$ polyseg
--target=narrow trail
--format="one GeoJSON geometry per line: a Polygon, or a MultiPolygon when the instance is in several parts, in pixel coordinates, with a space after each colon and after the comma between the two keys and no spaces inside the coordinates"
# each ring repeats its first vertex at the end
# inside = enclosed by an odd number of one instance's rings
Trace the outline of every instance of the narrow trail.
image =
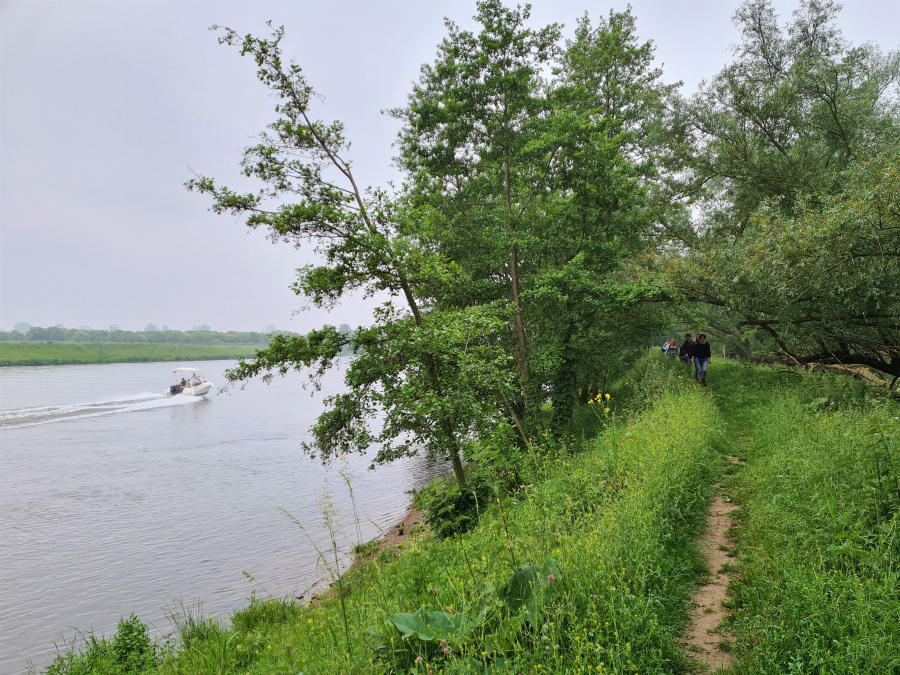
{"type": "MultiPolygon", "coordinates": [[[[728,596],[730,552],[733,543],[725,534],[734,523],[729,514],[739,506],[716,494],[706,521],[708,526],[700,541],[705,561],[711,572],[710,579],[693,593],[689,612],[690,622],[682,636],[686,648],[693,658],[707,665],[711,671],[731,666],[732,656],[729,647],[731,641],[728,635],[719,631],[719,627],[724,619],[727,611],[723,605],[728,596]]],[[[732,457],[733,463],[738,460],[732,457]]]]}
{"type": "MultiPolygon", "coordinates": [[[[706,583],[698,587],[692,595],[689,612],[689,624],[682,635],[682,643],[691,658],[703,665],[710,673],[730,669],[733,660],[731,651],[732,637],[719,628],[728,614],[724,604],[728,597],[728,588],[731,577],[731,565],[733,542],[726,534],[734,524],[730,514],[740,506],[721,493],[721,484],[714,484],[716,492],[707,517],[707,527],[699,542],[710,576],[706,583]]],[[[741,446],[746,441],[740,432],[734,434],[736,445],[741,446]]],[[[738,456],[729,456],[728,460],[733,464],[744,464],[738,456]]]]}

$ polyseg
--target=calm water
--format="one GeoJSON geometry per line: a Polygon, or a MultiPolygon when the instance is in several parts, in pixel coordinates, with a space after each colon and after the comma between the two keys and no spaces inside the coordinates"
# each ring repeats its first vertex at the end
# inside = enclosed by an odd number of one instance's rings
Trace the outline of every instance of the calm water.
{"type": "MultiPolygon", "coordinates": [[[[350,471],[363,540],[371,539],[401,519],[410,501],[406,492],[445,468],[420,457],[368,471],[368,457],[354,457],[326,469],[303,455],[299,445],[321,407],[322,394],[342,387],[339,373],[332,374],[315,398],[301,388],[300,376],[277,379],[269,386],[254,380],[242,390],[200,398],[162,396],[176,364],[158,363],[0,368],[0,674],[24,673],[29,658],[40,670],[55,654],[54,644],[72,640],[79,632],[111,635],[120,619],[134,612],[161,634],[171,630],[164,608],[180,600],[187,604],[200,600],[205,613],[223,613],[242,605],[252,592],[308,594],[310,586],[323,578],[315,550],[301,530],[278,509],[293,514],[322,549],[327,547],[320,503],[328,495],[338,510],[344,551],[357,543],[356,527],[346,485],[338,470],[350,471]]],[[[220,385],[229,361],[199,363],[207,378],[220,385]]]]}

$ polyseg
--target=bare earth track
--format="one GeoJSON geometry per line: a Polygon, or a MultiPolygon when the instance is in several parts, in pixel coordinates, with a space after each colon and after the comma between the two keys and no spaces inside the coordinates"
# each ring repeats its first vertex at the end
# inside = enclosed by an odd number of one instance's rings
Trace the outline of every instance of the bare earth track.
{"type": "MultiPolygon", "coordinates": [[[[696,590],[692,597],[691,607],[689,611],[690,623],[682,635],[684,646],[694,659],[707,666],[710,672],[731,666],[732,657],[728,644],[722,649],[722,643],[730,643],[729,637],[717,630],[727,614],[722,602],[726,600],[730,576],[726,567],[730,561],[729,551],[733,543],[725,534],[734,524],[730,513],[740,507],[716,494],[707,517],[707,529],[700,541],[706,563],[711,573],[708,582],[696,590]]],[[[730,457],[730,462],[739,463],[738,458],[730,457]]]]}

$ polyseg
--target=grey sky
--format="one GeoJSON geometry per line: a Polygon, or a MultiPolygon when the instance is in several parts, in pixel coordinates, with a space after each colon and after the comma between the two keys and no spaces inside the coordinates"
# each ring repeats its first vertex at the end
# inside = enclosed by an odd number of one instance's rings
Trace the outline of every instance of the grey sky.
{"type": "MultiPolygon", "coordinates": [[[[241,149],[273,119],[272,101],[255,78],[253,64],[234,49],[218,46],[210,24],[228,25],[243,33],[264,34],[268,18],[286,27],[285,52],[303,67],[312,85],[326,97],[320,117],[345,121],[356,169],[366,185],[398,178],[390,163],[397,123],[378,111],[403,104],[422,63],[433,61],[446,16],[464,26],[470,25],[476,2],[428,0],[356,1],[72,0],[0,0],[0,328],[9,329],[19,320],[42,326],[57,324],[140,330],[149,322],[184,330],[205,322],[217,330],[262,330],[267,324],[300,332],[325,322],[358,324],[368,320],[366,305],[355,299],[330,314],[308,311],[291,318],[301,301],[288,290],[296,269],[310,258],[284,244],[270,244],[262,231],[250,231],[232,217],[208,213],[208,198],[186,192],[181,185],[197,171],[238,189],[250,187],[236,176],[241,149]]],[[[631,0],[641,40],[653,39],[667,81],[684,80],[683,94],[724,66],[739,35],[731,20],[738,0],[631,0]]],[[[893,0],[856,0],[845,7],[839,23],[854,44],[873,40],[885,50],[897,49],[900,3],[893,0]]],[[[626,2],[578,0],[535,0],[531,24],[565,23],[567,35],[585,9],[595,18],[626,2]]],[[[797,3],[776,1],[784,22],[797,3]]]]}

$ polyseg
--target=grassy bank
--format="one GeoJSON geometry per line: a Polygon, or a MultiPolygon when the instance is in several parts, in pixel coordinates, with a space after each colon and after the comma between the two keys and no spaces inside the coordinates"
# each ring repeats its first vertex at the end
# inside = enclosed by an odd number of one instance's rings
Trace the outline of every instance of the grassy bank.
{"type": "MultiPolygon", "coordinates": [[[[679,672],[685,663],[676,639],[685,619],[685,605],[700,569],[695,537],[701,526],[721,457],[714,449],[722,436],[717,410],[697,388],[663,395],[644,415],[622,423],[610,423],[606,432],[575,453],[570,440],[539,439],[534,461],[521,468],[525,483],[516,498],[495,498],[485,505],[478,525],[468,533],[439,540],[423,530],[401,551],[387,550],[342,577],[330,596],[308,607],[274,599],[255,599],[226,626],[200,617],[182,616],[176,640],[146,658],[147,650],[115,650],[119,637],[87,644],[84,654],[66,656],[51,669],[51,673],[112,672],[129,658],[142,665],[132,672],[233,673],[557,672],[614,673],[679,672]]],[[[119,633],[134,634],[133,625],[123,624],[119,633]]]]}
{"type": "MultiPolygon", "coordinates": [[[[533,453],[517,459],[519,491],[479,501],[479,523],[467,533],[441,539],[423,528],[400,550],[392,547],[370,557],[337,580],[329,594],[306,606],[289,599],[255,598],[227,624],[187,612],[175,618],[176,634],[163,645],[152,645],[137,618],[126,620],[110,640],[90,638],[81,650],[64,655],[49,671],[49,675],[128,672],[197,673],[685,673],[699,669],[678,646],[691,591],[703,574],[696,542],[715,482],[727,467],[723,489],[737,499],[731,614],[726,628],[735,634],[733,674],[872,673],[900,672],[900,624],[898,514],[900,507],[900,406],[867,394],[864,383],[834,376],[808,376],[716,360],[709,372],[710,387],[701,390],[673,361],[645,359],[621,390],[634,402],[641,398],[642,413],[603,412],[606,402],[595,409],[604,432],[590,440],[556,439],[550,433],[538,439],[533,453]],[[745,461],[737,467],[722,459],[732,453],[745,461]]],[[[322,563],[333,560],[333,551],[323,551],[322,563]]]]}
{"type": "Polygon", "coordinates": [[[259,345],[190,345],[147,343],[72,343],[50,342],[33,343],[19,342],[0,342],[0,366],[24,366],[103,363],[173,361],[186,361],[228,359],[252,356],[259,345]]]}
{"type": "Polygon", "coordinates": [[[900,406],[863,397],[864,384],[847,378],[786,375],[770,370],[732,365],[715,373],[715,378],[728,385],[718,389],[720,405],[737,433],[735,449],[748,462],[727,484],[743,507],[736,530],[738,579],[733,585],[733,629],[737,636],[735,673],[900,673],[900,625],[898,509],[900,502],[900,406]]]}

